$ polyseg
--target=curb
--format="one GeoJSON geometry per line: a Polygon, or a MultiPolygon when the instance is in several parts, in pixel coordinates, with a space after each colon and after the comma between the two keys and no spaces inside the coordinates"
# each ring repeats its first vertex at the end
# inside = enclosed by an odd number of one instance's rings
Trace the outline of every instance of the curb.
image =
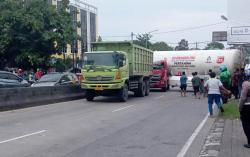
{"type": "Polygon", "coordinates": [[[205,142],[201,150],[199,157],[218,157],[221,147],[223,135],[225,123],[225,119],[221,118],[217,118],[214,123],[205,140],[205,142]]]}

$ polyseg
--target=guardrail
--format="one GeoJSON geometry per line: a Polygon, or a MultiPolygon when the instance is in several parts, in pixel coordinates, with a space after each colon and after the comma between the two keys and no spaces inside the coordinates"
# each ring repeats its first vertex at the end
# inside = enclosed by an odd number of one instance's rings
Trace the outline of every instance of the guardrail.
{"type": "Polygon", "coordinates": [[[45,105],[47,104],[59,102],[72,100],[77,99],[84,98],[85,94],[83,90],[82,90],[80,86],[56,86],[54,87],[38,87],[18,88],[0,88],[0,109],[1,111],[6,110],[29,107],[34,106],[45,105]]]}

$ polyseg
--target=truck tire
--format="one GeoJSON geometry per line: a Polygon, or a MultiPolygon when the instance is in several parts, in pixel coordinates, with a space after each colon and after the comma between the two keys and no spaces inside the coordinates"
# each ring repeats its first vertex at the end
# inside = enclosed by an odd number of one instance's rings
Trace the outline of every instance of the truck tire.
{"type": "Polygon", "coordinates": [[[144,97],[146,93],[146,85],[145,81],[141,81],[143,82],[139,83],[139,86],[135,93],[135,96],[142,97],[144,97]]]}
{"type": "Polygon", "coordinates": [[[164,92],[167,92],[168,88],[168,84],[164,84],[166,85],[161,89],[163,93],[164,92]]]}
{"type": "Polygon", "coordinates": [[[150,81],[148,79],[146,82],[146,89],[145,96],[148,96],[150,93],[150,81]]]}
{"type": "Polygon", "coordinates": [[[128,99],[128,85],[126,84],[125,83],[123,87],[119,92],[119,100],[122,102],[126,102],[128,99]]]}
{"type": "Polygon", "coordinates": [[[167,86],[167,90],[170,90],[170,86],[168,82],[167,86]]]}
{"type": "Polygon", "coordinates": [[[86,100],[89,101],[93,101],[95,96],[94,92],[90,91],[86,91],[86,100]]]}

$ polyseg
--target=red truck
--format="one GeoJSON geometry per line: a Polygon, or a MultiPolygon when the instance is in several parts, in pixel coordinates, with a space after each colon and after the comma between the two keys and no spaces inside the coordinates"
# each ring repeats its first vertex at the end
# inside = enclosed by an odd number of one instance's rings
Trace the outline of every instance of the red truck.
{"type": "Polygon", "coordinates": [[[152,75],[150,83],[150,87],[153,88],[160,88],[163,92],[167,92],[165,91],[169,90],[169,76],[168,65],[166,60],[162,60],[154,62],[153,66],[152,75]]]}

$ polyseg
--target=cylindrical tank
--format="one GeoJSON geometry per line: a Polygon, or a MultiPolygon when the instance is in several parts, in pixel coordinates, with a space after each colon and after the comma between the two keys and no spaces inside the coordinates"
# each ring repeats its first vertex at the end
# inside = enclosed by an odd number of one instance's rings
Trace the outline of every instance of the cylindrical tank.
{"type": "Polygon", "coordinates": [[[238,68],[242,67],[243,63],[243,59],[241,51],[237,50],[194,50],[190,51],[155,51],[154,54],[154,61],[157,61],[165,59],[167,61],[171,75],[170,82],[174,82],[175,85],[171,85],[176,87],[179,83],[179,76],[183,73],[181,72],[186,72],[186,74],[189,78],[189,80],[191,79],[192,75],[193,72],[197,72],[200,77],[206,79],[204,78],[208,76],[208,73],[210,69],[218,74],[219,72],[219,68],[221,65],[225,65],[231,73],[237,68],[238,68]]]}
{"type": "Polygon", "coordinates": [[[235,68],[240,68],[242,64],[242,59],[241,52],[238,50],[197,50],[193,51],[155,51],[154,54],[154,61],[156,61],[166,59],[170,69],[171,73],[173,76],[177,76],[181,74],[184,70],[186,72],[189,77],[193,72],[198,72],[199,75],[207,75],[209,70],[210,69],[217,73],[219,72],[219,67],[222,65],[226,65],[230,72],[234,72],[235,68]]]}

